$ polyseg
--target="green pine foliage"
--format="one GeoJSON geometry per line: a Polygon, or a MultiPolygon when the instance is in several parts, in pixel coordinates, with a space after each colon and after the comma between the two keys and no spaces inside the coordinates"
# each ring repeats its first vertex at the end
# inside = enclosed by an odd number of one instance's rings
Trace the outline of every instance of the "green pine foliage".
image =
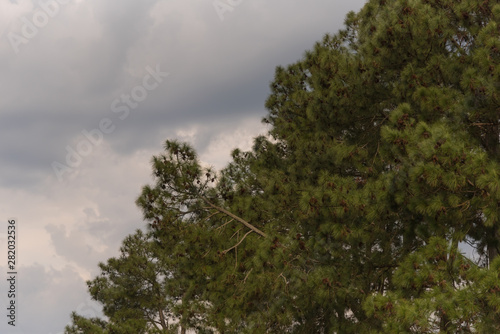
{"type": "Polygon", "coordinates": [[[379,294],[367,298],[364,305],[366,312],[373,317],[384,319],[384,325],[380,331],[372,330],[373,333],[495,333],[500,330],[499,306],[500,296],[498,272],[500,263],[498,257],[492,264],[490,268],[479,268],[471,261],[458,252],[456,246],[441,238],[431,237],[429,244],[408,256],[394,273],[395,288],[383,295],[379,294]]]}
{"type": "Polygon", "coordinates": [[[266,105],[269,112],[263,121],[272,127],[268,135],[256,138],[251,152],[235,150],[227,167],[219,171],[203,168],[190,145],[167,140],[164,153],[152,159],[154,183],[145,187],[137,201],[148,224],[148,233],[139,232],[125,239],[121,257],[100,265],[102,274],[88,284],[92,297],[102,303],[108,320],[86,319],[75,314],[67,333],[164,333],[193,330],[199,333],[492,333],[500,330],[500,243],[499,218],[500,188],[499,103],[500,47],[500,5],[494,1],[450,0],[370,0],[359,13],[348,14],[343,31],[325,37],[293,65],[277,68],[266,105]],[[461,253],[464,243],[468,243],[482,262],[461,253]]]}

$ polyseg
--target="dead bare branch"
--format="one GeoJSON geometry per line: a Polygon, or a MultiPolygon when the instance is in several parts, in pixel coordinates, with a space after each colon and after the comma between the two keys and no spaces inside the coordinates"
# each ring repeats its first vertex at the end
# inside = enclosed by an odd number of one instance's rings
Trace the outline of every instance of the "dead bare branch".
{"type": "Polygon", "coordinates": [[[267,238],[267,234],[266,234],[262,231],[251,224],[245,220],[235,215],[227,210],[212,203],[205,197],[201,196],[202,200],[213,208],[221,212],[238,221],[256,233],[266,238],[267,238]]]}

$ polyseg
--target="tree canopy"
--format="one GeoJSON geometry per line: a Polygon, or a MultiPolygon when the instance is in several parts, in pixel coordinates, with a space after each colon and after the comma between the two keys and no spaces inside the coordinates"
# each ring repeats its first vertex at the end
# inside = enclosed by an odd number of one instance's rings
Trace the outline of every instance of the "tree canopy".
{"type": "Polygon", "coordinates": [[[266,105],[269,114],[262,120],[270,126],[269,134],[255,139],[252,151],[234,150],[231,162],[220,172],[202,167],[191,145],[168,140],[163,153],[152,158],[154,184],[145,186],[137,202],[148,224],[148,233],[138,232],[124,241],[121,257],[100,265],[102,274],[88,283],[91,296],[102,303],[107,319],[86,319],[73,314],[74,323],[66,333],[168,333],[191,329],[199,333],[488,333],[500,331],[500,233],[499,229],[500,177],[499,115],[500,109],[500,6],[496,1],[450,0],[369,0],[360,12],[348,14],[343,31],[325,37],[297,63],[277,68],[266,105]],[[466,243],[477,258],[462,254],[466,243]]]}

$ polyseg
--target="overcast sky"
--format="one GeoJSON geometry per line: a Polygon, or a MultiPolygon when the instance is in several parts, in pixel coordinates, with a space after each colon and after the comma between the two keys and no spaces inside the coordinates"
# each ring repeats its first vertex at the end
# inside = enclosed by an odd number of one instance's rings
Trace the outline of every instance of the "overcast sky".
{"type": "Polygon", "coordinates": [[[364,0],[337,0],[139,0],[3,0],[0,4],[0,220],[0,275],[7,278],[7,219],[17,218],[18,283],[16,328],[7,325],[7,281],[2,279],[0,285],[0,333],[61,334],[72,310],[91,317],[99,308],[88,299],[85,281],[99,274],[97,263],[117,255],[123,237],[146,225],[134,203],[144,184],[151,182],[150,158],[159,153],[166,138],[178,138],[194,145],[204,163],[220,168],[229,160],[230,151],[235,148],[249,149],[255,136],[267,130],[259,121],[267,114],[264,105],[276,66],[295,62],[327,32],[333,33],[342,27],[346,12],[360,9],[364,0]]]}

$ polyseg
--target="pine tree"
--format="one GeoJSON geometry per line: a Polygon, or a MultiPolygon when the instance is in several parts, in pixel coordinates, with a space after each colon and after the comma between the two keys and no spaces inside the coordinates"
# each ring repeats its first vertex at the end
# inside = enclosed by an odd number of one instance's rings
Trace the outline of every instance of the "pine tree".
{"type": "MultiPolygon", "coordinates": [[[[161,284],[164,300],[176,300],[169,308],[182,327],[222,333],[455,333],[494,332],[500,327],[499,230],[500,186],[498,96],[500,65],[500,5],[491,1],[412,0],[370,0],[359,13],[349,13],[344,31],[325,37],[297,63],[277,69],[266,106],[270,114],[263,120],[271,126],[270,135],[256,138],[251,152],[233,151],[231,164],[219,172],[202,167],[190,145],[167,140],[164,154],[153,157],[154,184],[145,187],[137,202],[143,211],[153,243],[160,249],[152,263],[162,263],[167,279],[161,284]],[[459,252],[463,243],[471,244],[486,263],[472,261],[459,252]]],[[[134,300],[141,304],[139,295],[123,303],[123,321],[137,319],[134,300]]],[[[98,277],[90,287],[94,298],[111,287],[107,282],[101,290],[98,277]]],[[[84,326],[103,326],[98,320],[73,318],[84,326]]]]}
{"type": "Polygon", "coordinates": [[[66,333],[104,333],[136,334],[141,333],[177,333],[177,328],[183,326],[182,315],[177,309],[177,305],[180,298],[176,291],[168,290],[170,281],[175,273],[175,268],[169,266],[169,262],[164,259],[170,255],[152,239],[151,234],[146,234],[138,230],[135,234],[128,236],[124,241],[118,258],[111,258],[105,263],[100,263],[101,274],[93,280],[87,282],[90,293],[93,299],[102,303],[107,320],[97,319],[86,319],[74,313],[72,314],[73,325],[66,328],[66,333]]]}

